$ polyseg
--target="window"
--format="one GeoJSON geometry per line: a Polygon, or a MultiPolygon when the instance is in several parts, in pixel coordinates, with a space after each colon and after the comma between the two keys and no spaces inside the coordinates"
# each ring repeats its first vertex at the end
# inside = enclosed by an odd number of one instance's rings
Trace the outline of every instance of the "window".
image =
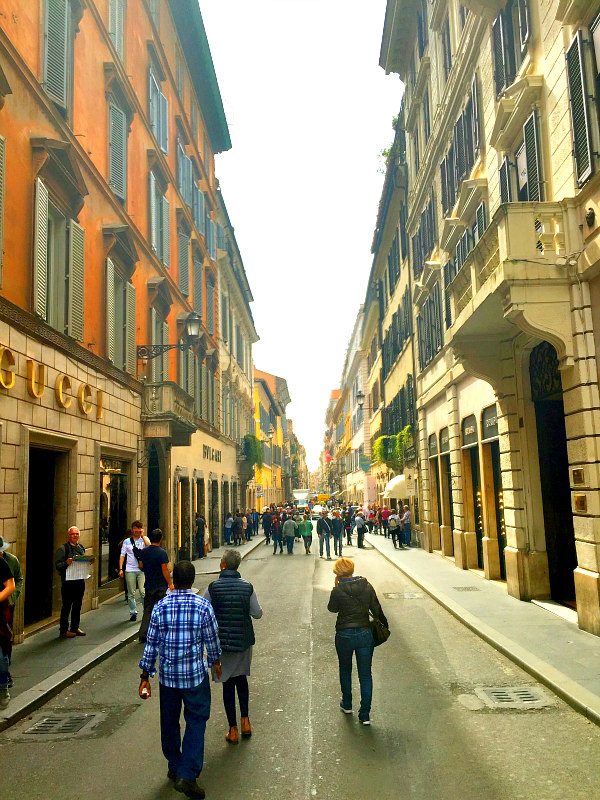
{"type": "Polygon", "coordinates": [[[160,84],[152,68],[149,74],[149,116],[150,126],[157,141],[161,149],[164,153],[168,153],[168,99],[162,92],[160,88],[160,84]]]}
{"type": "Polygon", "coordinates": [[[157,29],[159,26],[159,12],[160,0],[148,0],[149,12],[155,26],[157,29]]]}
{"type": "Polygon", "coordinates": [[[480,145],[480,128],[478,94],[476,78],[473,78],[470,94],[461,115],[454,126],[452,143],[440,166],[442,211],[444,216],[448,216],[455,204],[459,191],[461,182],[470,175],[479,153],[480,145]]]}
{"type": "Polygon", "coordinates": [[[387,259],[388,274],[389,278],[390,294],[392,294],[394,290],[400,274],[400,261],[399,248],[398,233],[395,234],[387,259]]]}
{"type": "Polygon", "coordinates": [[[194,290],[193,303],[194,310],[198,315],[202,316],[203,312],[203,290],[203,263],[202,258],[198,251],[194,250],[193,261],[193,292],[194,290]]]}
{"type": "MultiPolygon", "coordinates": [[[[517,186],[516,196],[518,201],[538,201],[543,200],[543,183],[540,154],[538,127],[536,112],[533,112],[523,126],[523,139],[521,144],[517,147],[515,155],[516,169],[516,182],[517,186]]],[[[501,165],[500,174],[500,185],[502,202],[509,202],[512,197],[512,192],[510,168],[511,164],[506,158],[501,165]]]]}
{"type": "Polygon", "coordinates": [[[419,139],[418,130],[413,131],[413,161],[415,180],[418,174],[420,165],[420,158],[419,139]]]}
{"type": "Polygon", "coordinates": [[[149,206],[150,214],[150,230],[151,246],[165,266],[170,266],[170,224],[169,203],[160,184],[158,177],[151,170],[149,180],[149,186],[150,202],[149,206]]]}
{"type": "Polygon", "coordinates": [[[425,0],[421,0],[420,6],[417,12],[417,43],[419,58],[422,58],[428,43],[428,29],[426,5],[425,0]]]}
{"type": "Polygon", "coordinates": [[[135,320],[136,300],[135,288],[125,277],[116,264],[109,258],[106,262],[106,318],[107,358],[119,369],[135,375],[136,365],[136,324],[135,320]]]}
{"type": "Polygon", "coordinates": [[[198,133],[198,109],[195,102],[192,99],[191,110],[191,123],[192,135],[194,140],[194,144],[197,145],[198,133]]]}
{"type": "Polygon", "coordinates": [[[424,144],[426,146],[429,140],[431,132],[430,104],[429,101],[429,92],[427,88],[424,92],[422,101],[423,115],[423,122],[424,144]]]}
{"type": "Polygon", "coordinates": [[[244,370],[245,368],[245,350],[243,336],[242,332],[239,325],[236,325],[236,359],[241,369],[244,370]]]}
{"type": "Polygon", "coordinates": [[[207,308],[206,316],[207,322],[207,330],[210,335],[214,335],[215,331],[214,308],[215,286],[213,275],[208,275],[206,280],[207,308]]]}
{"type": "Polygon", "coordinates": [[[211,259],[216,260],[216,223],[210,218],[209,211],[206,216],[206,243],[209,255],[211,259]]]}
{"type": "Polygon", "coordinates": [[[465,27],[469,14],[469,9],[459,3],[459,18],[461,27],[461,31],[465,27]]]}
{"type": "MultiPolygon", "coordinates": [[[[588,88],[588,62],[584,45],[583,31],[578,31],[572,41],[566,53],[567,70],[573,138],[573,155],[575,163],[577,185],[581,186],[593,173],[593,156],[592,135],[589,98],[592,93],[588,88]]],[[[600,16],[592,27],[592,40],[595,48],[600,49],[600,16]]],[[[592,71],[596,84],[594,88],[598,91],[599,86],[597,65],[598,51],[596,50],[596,59],[591,53],[592,71]]]]}
{"type": "Polygon", "coordinates": [[[419,351],[419,362],[421,371],[430,363],[442,348],[443,342],[440,291],[439,283],[436,283],[430,295],[424,302],[417,320],[419,351]]]}
{"type": "Polygon", "coordinates": [[[435,202],[432,194],[428,204],[421,214],[420,224],[416,234],[412,238],[413,260],[413,272],[416,280],[419,278],[423,270],[425,262],[431,253],[435,245],[437,237],[437,230],[435,214],[435,202]]]}
{"type": "Polygon", "coordinates": [[[45,0],[43,63],[44,88],[50,97],[65,114],[70,104],[72,89],[73,53],[73,24],[71,4],[70,0],[45,0]]]}
{"type": "Polygon", "coordinates": [[[206,235],[206,205],[205,196],[198,186],[199,177],[195,175],[195,177],[192,189],[192,211],[195,225],[199,232],[204,236],[206,235]]]}
{"type": "Polygon", "coordinates": [[[36,187],[34,233],[34,298],[35,312],[54,328],[80,341],[84,339],[84,286],[85,272],[84,231],[74,220],[69,218],[51,199],[47,188],[41,179],[37,179],[36,187]]]}
{"type": "Polygon", "coordinates": [[[229,316],[228,311],[228,298],[226,294],[222,293],[221,296],[221,336],[223,340],[226,344],[229,342],[227,321],[229,316]]]}
{"type": "MultiPolygon", "coordinates": [[[[165,345],[169,343],[169,329],[168,324],[156,308],[151,307],[151,341],[152,345],[165,345]]],[[[151,360],[152,368],[152,380],[154,383],[168,381],[169,377],[169,351],[151,360]]]]}
{"type": "Polygon", "coordinates": [[[468,225],[458,241],[454,253],[454,258],[444,265],[445,319],[446,328],[450,327],[453,321],[452,316],[450,293],[449,286],[466,261],[471,251],[483,235],[487,226],[487,213],[485,203],[481,202],[477,208],[472,224],[468,225]]]}
{"type": "Polygon", "coordinates": [[[411,296],[407,286],[403,295],[402,300],[398,307],[397,311],[393,314],[391,323],[384,336],[382,346],[382,371],[384,380],[390,372],[396,360],[404,348],[411,336],[412,332],[412,309],[411,296]]]}
{"type": "Polygon", "coordinates": [[[179,277],[179,287],[183,295],[189,296],[189,261],[190,239],[190,235],[184,228],[180,227],[178,231],[178,255],[179,277]]]}
{"type": "Polygon", "coordinates": [[[128,121],[125,113],[111,97],[109,104],[109,185],[117,197],[122,200],[126,200],[127,188],[127,153],[128,131],[128,121]]]}
{"type": "Polygon", "coordinates": [[[180,99],[183,104],[184,101],[184,90],[185,86],[184,81],[185,70],[183,58],[179,50],[177,50],[176,55],[176,85],[178,94],[180,99]]]}
{"type": "Polygon", "coordinates": [[[441,28],[441,35],[442,57],[445,79],[448,79],[452,66],[452,51],[450,25],[449,17],[447,14],[441,28]]]}
{"type": "Polygon", "coordinates": [[[2,282],[2,273],[4,249],[4,218],[5,196],[5,180],[6,158],[6,145],[4,137],[0,136],[0,286],[2,282]]]}
{"type": "Polygon", "coordinates": [[[497,98],[501,95],[504,90],[513,83],[519,68],[527,51],[530,34],[528,0],[508,0],[506,6],[497,16],[492,27],[492,40],[494,64],[494,77],[497,98]]]}
{"type": "Polygon", "coordinates": [[[502,161],[499,173],[500,185],[500,191],[501,203],[507,203],[512,201],[512,194],[510,174],[510,163],[508,157],[505,156],[502,161]]]}
{"type": "Polygon", "coordinates": [[[195,397],[196,383],[195,373],[196,367],[196,357],[194,351],[185,345],[188,343],[182,338],[179,345],[183,347],[179,352],[178,377],[178,382],[181,388],[190,396],[195,397]]]}
{"type": "Polygon", "coordinates": [[[108,32],[119,57],[123,62],[124,48],[124,28],[125,6],[125,0],[109,0],[109,21],[108,32]]]}
{"type": "Polygon", "coordinates": [[[177,183],[179,191],[187,206],[192,210],[194,202],[193,198],[194,194],[194,173],[192,161],[186,154],[185,149],[181,141],[177,142],[177,183]]]}

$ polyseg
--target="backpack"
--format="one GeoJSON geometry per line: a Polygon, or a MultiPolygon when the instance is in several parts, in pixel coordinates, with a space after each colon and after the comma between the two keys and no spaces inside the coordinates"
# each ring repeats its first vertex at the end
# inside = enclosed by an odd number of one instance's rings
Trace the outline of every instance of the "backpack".
{"type": "Polygon", "coordinates": [[[398,526],[398,521],[395,517],[391,517],[389,518],[388,527],[391,529],[396,529],[398,526]]]}

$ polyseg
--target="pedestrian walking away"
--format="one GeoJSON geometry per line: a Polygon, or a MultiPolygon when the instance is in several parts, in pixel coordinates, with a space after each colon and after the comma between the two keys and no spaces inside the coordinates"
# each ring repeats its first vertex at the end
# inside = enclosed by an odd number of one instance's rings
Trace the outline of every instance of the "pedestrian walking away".
{"type": "Polygon", "coordinates": [[[332,532],[333,538],[334,554],[339,557],[342,557],[342,552],[344,536],[344,524],[339,511],[335,510],[333,512],[333,517],[331,521],[332,532]]]}
{"type": "Polygon", "coordinates": [[[232,532],[234,545],[239,546],[242,544],[242,540],[244,535],[244,519],[241,514],[240,510],[237,510],[233,521],[232,532]]]}
{"type": "Polygon", "coordinates": [[[344,513],[344,527],[346,535],[346,542],[348,546],[352,546],[353,513],[351,509],[347,508],[344,513]]]}
{"type": "Polygon", "coordinates": [[[388,528],[390,536],[391,536],[394,548],[402,548],[401,537],[401,525],[400,518],[395,509],[390,515],[388,519],[388,528]]]}
{"type": "MultiPolygon", "coordinates": [[[[10,700],[10,666],[12,654],[12,644],[13,640],[12,627],[9,621],[12,617],[10,610],[10,600],[16,589],[15,580],[7,561],[3,556],[0,560],[0,709],[6,708],[10,700]]],[[[3,554],[9,546],[0,538],[2,551],[3,554]]]]}
{"type": "MultiPolygon", "coordinates": [[[[7,623],[11,631],[14,629],[14,620],[15,606],[22,592],[24,584],[24,580],[20,563],[16,556],[9,551],[10,545],[0,535],[0,558],[5,561],[12,575],[15,585],[15,590],[8,598],[8,602],[5,613],[7,623]]],[[[8,671],[8,679],[7,686],[9,690],[12,687],[13,683],[12,677],[8,671]]]]}
{"type": "Polygon", "coordinates": [[[354,519],[354,526],[356,530],[357,534],[357,544],[358,548],[364,549],[364,538],[367,528],[367,526],[364,517],[361,512],[357,512],[357,513],[354,519]]]}
{"type": "Polygon", "coordinates": [[[341,695],[340,709],[347,714],[352,714],[352,658],[355,653],[360,687],[361,700],[358,715],[359,722],[364,725],[371,725],[370,715],[372,700],[373,684],[371,671],[374,642],[370,626],[369,613],[388,628],[388,624],[374,589],[364,577],[354,576],[354,564],[350,559],[340,558],[334,564],[335,583],[327,607],[330,612],[337,613],[335,643],[338,658],[341,695]]]}
{"type": "Polygon", "coordinates": [[[189,561],[180,561],[173,568],[174,590],[156,604],[152,613],[143,655],[139,663],[141,673],[138,694],[144,701],[152,695],[150,680],[155,674],[157,656],[159,662],[160,725],[162,750],[168,764],[168,779],[174,781],[174,789],[191,798],[205,798],[205,792],[197,782],[204,764],[204,743],[206,723],[210,715],[211,694],[207,667],[212,667],[216,676],[221,674],[221,649],[216,618],[211,604],[204,598],[193,593],[192,588],[195,577],[195,566],[189,561]],[[181,736],[180,718],[182,704],[186,726],[183,740],[181,736]]]}
{"type": "Polygon", "coordinates": [[[220,673],[213,672],[213,680],[223,684],[223,701],[229,727],[225,740],[231,744],[237,744],[239,740],[236,706],[236,691],[240,708],[241,737],[247,738],[253,735],[249,717],[249,692],[248,677],[250,673],[253,647],[255,640],[252,619],[260,619],[263,613],[252,584],[242,578],[238,570],[241,562],[241,554],[235,550],[225,550],[220,564],[221,572],[218,579],[210,584],[205,591],[204,597],[211,602],[217,621],[222,652],[220,673]]]}
{"type": "MultiPolygon", "coordinates": [[[[71,526],[67,532],[68,541],[59,547],[55,555],[55,567],[61,578],[61,598],[62,602],[60,615],[59,632],[60,637],[64,639],[87,635],[80,628],[80,619],[81,609],[85,588],[85,579],[72,579],[67,573],[74,560],[85,556],[85,548],[79,543],[80,531],[76,526],[71,526]]],[[[92,563],[94,559],[90,557],[87,563],[92,563]]]]}
{"type": "Polygon", "coordinates": [[[141,551],[150,544],[150,540],[143,534],[143,523],[139,520],[135,520],[131,527],[131,536],[125,538],[122,545],[119,560],[119,576],[125,576],[127,590],[129,613],[131,622],[137,621],[137,612],[136,591],[138,591],[143,605],[145,594],[145,582],[144,575],[139,566],[139,559],[141,551]]]}
{"type": "Polygon", "coordinates": [[[388,524],[389,518],[392,512],[384,505],[381,511],[381,520],[383,532],[385,537],[389,539],[388,524]]]}
{"type": "Polygon", "coordinates": [[[226,519],[224,525],[224,533],[226,547],[227,546],[231,545],[234,520],[231,512],[227,512],[226,519]]]}
{"type": "Polygon", "coordinates": [[[159,529],[155,529],[149,536],[150,545],[145,548],[139,563],[145,578],[145,592],[142,621],[139,632],[139,642],[145,642],[152,611],[157,602],[166,596],[167,589],[174,589],[168,565],[169,559],[166,551],[161,545],[163,532],[159,529]]]}
{"type": "Polygon", "coordinates": [[[253,527],[253,535],[257,535],[259,530],[260,515],[257,510],[253,507],[251,514],[252,521],[253,527]]]}
{"type": "Polygon", "coordinates": [[[411,517],[410,510],[408,505],[403,505],[403,512],[402,516],[400,520],[402,528],[402,545],[409,547],[411,539],[411,517]]]}
{"type": "Polygon", "coordinates": [[[265,544],[268,546],[270,543],[271,536],[272,516],[270,509],[264,511],[262,518],[262,522],[263,530],[265,537],[265,544]]]}
{"type": "Polygon", "coordinates": [[[325,550],[327,554],[327,560],[331,560],[330,541],[332,530],[331,522],[327,517],[328,511],[323,510],[320,517],[317,522],[317,532],[319,539],[319,554],[322,558],[325,550]]]}
{"type": "Polygon", "coordinates": [[[313,524],[308,514],[305,514],[304,517],[299,524],[299,530],[305,550],[306,555],[311,554],[311,549],[313,538],[313,524]]]}
{"type": "Polygon", "coordinates": [[[288,517],[283,524],[282,533],[285,540],[287,550],[287,554],[293,555],[293,551],[295,538],[298,532],[298,525],[292,517],[288,517]]]}
{"type": "Polygon", "coordinates": [[[283,537],[281,527],[281,522],[279,517],[276,513],[272,515],[271,526],[271,533],[273,541],[273,554],[276,554],[278,547],[280,553],[283,553],[283,537]]]}
{"type": "Polygon", "coordinates": [[[203,515],[199,511],[195,518],[195,523],[196,533],[195,537],[196,551],[196,558],[203,558],[205,555],[205,535],[206,521],[203,515]]]}

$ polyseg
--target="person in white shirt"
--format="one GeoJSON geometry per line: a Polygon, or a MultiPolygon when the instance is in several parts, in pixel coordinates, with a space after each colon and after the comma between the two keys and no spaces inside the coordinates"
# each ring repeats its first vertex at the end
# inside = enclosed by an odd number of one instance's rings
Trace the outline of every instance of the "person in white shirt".
{"type": "Polygon", "coordinates": [[[411,539],[411,518],[409,506],[405,505],[403,507],[403,513],[401,518],[402,532],[402,539],[401,541],[403,546],[409,547],[411,539]]]}
{"type": "Polygon", "coordinates": [[[137,622],[137,615],[136,590],[138,590],[143,604],[145,595],[145,579],[144,574],[140,568],[136,552],[141,550],[150,543],[149,539],[143,535],[143,526],[141,521],[135,520],[131,527],[131,535],[126,536],[123,542],[119,559],[119,577],[124,575],[127,588],[127,595],[130,618],[130,622],[137,622]]]}
{"type": "Polygon", "coordinates": [[[388,520],[388,529],[391,535],[394,548],[398,548],[402,549],[401,538],[401,521],[396,509],[394,509],[388,520]]]}

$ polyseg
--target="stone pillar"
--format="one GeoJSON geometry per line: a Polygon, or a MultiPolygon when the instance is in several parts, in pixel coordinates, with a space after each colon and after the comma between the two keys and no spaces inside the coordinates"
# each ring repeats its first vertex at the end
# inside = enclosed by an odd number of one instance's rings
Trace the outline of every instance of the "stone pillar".
{"type": "Polygon", "coordinates": [[[419,406],[418,411],[418,437],[419,459],[419,468],[421,495],[422,543],[421,541],[422,548],[428,552],[432,551],[430,534],[431,512],[431,505],[429,475],[429,463],[428,456],[427,435],[425,419],[425,412],[423,408],[419,406]]]}
{"type": "Polygon", "coordinates": [[[574,574],[579,628],[600,636],[600,464],[600,419],[598,413],[600,401],[589,283],[571,285],[572,320],[575,362],[573,367],[562,373],[563,394],[575,539],[577,555],[577,567],[574,574]]]}
{"type": "Polygon", "coordinates": [[[460,416],[458,405],[458,394],[456,385],[450,385],[446,391],[446,396],[448,420],[451,474],[450,489],[452,495],[454,515],[453,546],[456,566],[463,569],[468,568],[467,549],[467,544],[464,533],[464,506],[461,441],[460,416]]]}

